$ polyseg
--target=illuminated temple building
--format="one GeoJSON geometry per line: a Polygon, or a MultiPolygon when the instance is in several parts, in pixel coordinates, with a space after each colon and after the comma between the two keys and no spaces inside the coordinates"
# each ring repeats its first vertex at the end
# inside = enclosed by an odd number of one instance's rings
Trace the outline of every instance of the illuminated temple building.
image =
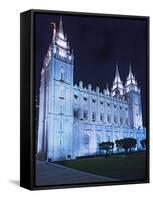
{"type": "Polygon", "coordinates": [[[141,149],[140,141],[146,138],[146,130],[143,126],[142,117],[141,93],[136,80],[132,72],[131,65],[129,65],[129,73],[124,85],[120,77],[118,66],[116,63],[116,69],[114,81],[111,90],[107,87],[102,92],[98,86],[94,90],[91,84],[88,84],[88,87],[84,87],[83,83],[81,80],[78,85],[74,85],[73,79],[74,75],[74,56],[66,36],[64,34],[63,30],[62,19],[61,19],[57,30],[54,23],[53,37],[46,56],[44,60],[44,65],[41,72],[41,77],[39,101],[38,139],[37,142],[37,157],[43,159],[50,161],[70,159],[76,159],[76,157],[97,154],[99,153],[99,143],[106,141],[110,141],[114,142],[119,139],[126,138],[134,138],[138,141],[135,150],[141,149]]]}

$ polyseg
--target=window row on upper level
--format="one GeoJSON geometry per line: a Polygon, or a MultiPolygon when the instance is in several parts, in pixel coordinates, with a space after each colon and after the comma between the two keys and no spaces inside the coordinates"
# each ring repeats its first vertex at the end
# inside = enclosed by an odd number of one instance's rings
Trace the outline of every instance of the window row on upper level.
{"type": "MultiPolygon", "coordinates": [[[[95,112],[91,112],[91,121],[95,122],[97,121],[101,121],[102,123],[107,122],[105,123],[110,123],[111,125],[111,123],[123,125],[128,125],[128,117],[124,116],[119,116],[116,114],[112,115],[110,114],[106,114],[102,113],[98,114],[95,112]]],[[[76,109],[73,110],[73,115],[75,119],[82,120],[89,120],[89,112],[86,110],[80,111],[82,110],[76,109]]]]}

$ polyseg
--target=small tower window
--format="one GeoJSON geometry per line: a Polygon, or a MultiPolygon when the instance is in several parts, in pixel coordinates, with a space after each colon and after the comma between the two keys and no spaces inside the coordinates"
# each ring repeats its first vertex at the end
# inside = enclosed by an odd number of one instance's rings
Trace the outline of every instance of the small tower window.
{"type": "Polygon", "coordinates": [[[64,81],[64,71],[63,67],[61,67],[60,72],[60,80],[63,81],[64,81]]]}
{"type": "Polygon", "coordinates": [[[61,73],[61,80],[64,81],[64,75],[65,74],[61,73]]]}
{"type": "Polygon", "coordinates": [[[60,97],[63,97],[64,99],[64,90],[62,85],[61,84],[60,91],[60,97]]]}

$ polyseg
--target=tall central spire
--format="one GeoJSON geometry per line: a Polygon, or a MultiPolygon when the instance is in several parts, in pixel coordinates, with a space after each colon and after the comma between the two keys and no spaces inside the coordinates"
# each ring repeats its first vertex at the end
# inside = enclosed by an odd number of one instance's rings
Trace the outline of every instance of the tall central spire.
{"type": "Polygon", "coordinates": [[[62,39],[64,39],[63,24],[62,21],[62,17],[60,15],[60,21],[59,25],[58,36],[62,39]]]}
{"type": "Polygon", "coordinates": [[[61,16],[59,20],[59,24],[56,29],[56,24],[52,22],[51,24],[53,25],[53,37],[51,46],[52,46],[53,51],[53,55],[57,57],[56,58],[64,60],[63,59],[67,62],[72,63],[73,63],[73,53],[71,49],[70,48],[69,42],[66,35],[64,33],[62,18],[61,16]]]}

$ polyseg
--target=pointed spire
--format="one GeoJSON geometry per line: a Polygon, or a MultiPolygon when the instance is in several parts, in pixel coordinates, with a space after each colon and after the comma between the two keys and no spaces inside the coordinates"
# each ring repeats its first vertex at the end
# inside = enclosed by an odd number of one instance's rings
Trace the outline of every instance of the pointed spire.
{"type": "Polygon", "coordinates": [[[128,79],[134,79],[133,72],[132,74],[131,62],[129,64],[129,72],[128,79]]]}
{"type": "Polygon", "coordinates": [[[114,84],[118,82],[119,84],[121,81],[118,68],[118,63],[116,63],[116,68],[115,77],[114,84]]]}
{"type": "Polygon", "coordinates": [[[132,71],[131,62],[129,64],[129,73],[125,84],[126,88],[126,92],[128,92],[132,90],[138,91],[138,87],[137,82],[134,75],[133,75],[132,71]]]}
{"type": "Polygon", "coordinates": [[[117,94],[123,95],[123,88],[124,90],[123,84],[120,78],[118,66],[117,62],[116,64],[116,68],[115,77],[112,88],[112,95],[115,96],[117,94]]]}
{"type": "Polygon", "coordinates": [[[109,90],[108,83],[106,86],[106,95],[110,96],[109,95],[110,93],[109,90]]]}
{"type": "Polygon", "coordinates": [[[61,39],[64,39],[63,26],[62,20],[62,16],[60,16],[60,20],[59,27],[58,34],[61,39]]]}

